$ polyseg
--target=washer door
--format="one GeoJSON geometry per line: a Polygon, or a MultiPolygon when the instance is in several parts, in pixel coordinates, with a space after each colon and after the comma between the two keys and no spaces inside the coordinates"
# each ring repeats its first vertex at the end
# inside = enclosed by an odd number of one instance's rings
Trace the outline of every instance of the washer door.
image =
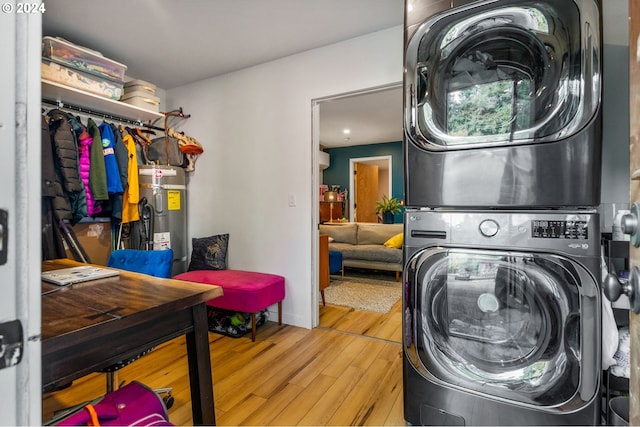
{"type": "Polygon", "coordinates": [[[551,0],[533,1],[500,0],[488,2],[477,2],[434,16],[419,28],[407,45],[407,66],[405,84],[406,128],[414,143],[428,150],[443,150],[553,141],[575,134],[593,118],[600,101],[600,53],[599,8],[595,0],[551,0]]]}
{"type": "Polygon", "coordinates": [[[433,381],[487,395],[538,406],[565,406],[572,411],[594,398],[599,384],[599,293],[593,277],[579,264],[558,256],[511,252],[433,248],[421,251],[409,261],[406,268],[407,288],[405,303],[405,343],[407,354],[418,371],[433,381]]]}

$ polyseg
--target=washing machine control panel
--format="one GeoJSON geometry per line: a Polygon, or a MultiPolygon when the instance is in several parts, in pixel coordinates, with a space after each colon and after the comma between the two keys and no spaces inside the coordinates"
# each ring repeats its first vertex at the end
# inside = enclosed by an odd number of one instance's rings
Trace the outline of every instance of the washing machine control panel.
{"type": "Polygon", "coordinates": [[[531,220],[531,230],[533,238],[572,239],[579,239],[584,240],[588,239],[588,225],[587,221],[542,220],[531,220]]]}

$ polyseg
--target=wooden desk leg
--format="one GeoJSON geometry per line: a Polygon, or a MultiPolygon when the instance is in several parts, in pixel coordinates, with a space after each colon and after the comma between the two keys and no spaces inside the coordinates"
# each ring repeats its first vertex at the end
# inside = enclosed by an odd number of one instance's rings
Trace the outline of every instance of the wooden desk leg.
{"type": "Polygon", "coordinates": [[[186,339],[189,369],[190,390],[191,394],[193,421],[194,425],[215,425],[215,416],[212,375],[208,334],[208,327],[206,309],[206,305],[203,303],[192,308],[194,326],[194,330],[186,335],[186,339]]]}

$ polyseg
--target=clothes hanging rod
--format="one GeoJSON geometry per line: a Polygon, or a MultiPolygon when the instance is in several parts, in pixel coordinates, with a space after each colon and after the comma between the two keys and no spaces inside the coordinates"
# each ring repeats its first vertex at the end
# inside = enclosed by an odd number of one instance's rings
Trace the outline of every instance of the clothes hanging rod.
{"type": "Polygon", "coordinates": [[[120,116],[93,110],[75,105],[56,100],[42,99],[42,103],[54,106],[61,109],[65,109],[85,114],[91,116],[96,116],[111,120],[129,124],[135,126],[142,127],[162,131],[166,130],[164,128],[148,124],[146,124],[139,120],[134,120],[120,116]]]}

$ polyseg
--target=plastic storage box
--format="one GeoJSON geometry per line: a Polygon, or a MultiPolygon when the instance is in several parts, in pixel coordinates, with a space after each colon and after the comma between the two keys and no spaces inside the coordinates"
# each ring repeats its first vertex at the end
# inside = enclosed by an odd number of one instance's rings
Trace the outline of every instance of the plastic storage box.
{"type": "Polygon", "coordinates": [[[42,57],[74,69],[92,74],[99,77],[117,80],[123,82],[127,66],[107,58],[100,53],[87,48],[75,45],[65,40],[48,36],[44,36],[43,41],[42,57]]]}
{"type": "Polygon", "coordinates": [[[107,98],[118,100],[121,98],[124,84],[99,78],[92,74],[82,72],[43,58],[41,65],[41,75],[42,79],[54,82],[107,98]]]}

